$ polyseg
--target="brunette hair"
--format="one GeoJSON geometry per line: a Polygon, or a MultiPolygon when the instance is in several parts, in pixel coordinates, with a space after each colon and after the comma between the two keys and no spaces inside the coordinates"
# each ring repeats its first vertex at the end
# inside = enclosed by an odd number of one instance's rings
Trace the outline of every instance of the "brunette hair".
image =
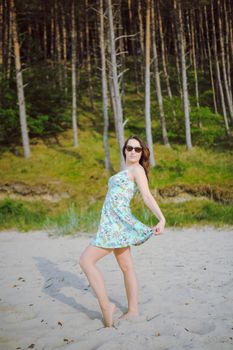
{"type": "Polygon", "coordinates": [[[142,152],[141,157],[139,161],[139,162],[143,167],[145,171],[148,180],[148,175],[150,163],[149,162],[150,153],[149,149],[146,144],[142,139],[135,135],[134,135],[132,136],[131,136],[126,140],[122,149],[123,155],[125,160],[126,158],[125,150],[127,145],[127,144],[130,139],[134,139],[138,141],[139,142],[141,147],[142,147],[142,152]]]}

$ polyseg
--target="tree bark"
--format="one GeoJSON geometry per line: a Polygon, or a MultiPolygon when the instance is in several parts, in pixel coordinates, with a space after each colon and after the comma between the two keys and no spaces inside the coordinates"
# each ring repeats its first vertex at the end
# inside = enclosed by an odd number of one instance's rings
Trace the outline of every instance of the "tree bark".
{"type": "Polygon", "coordinates": [[[14,49],[15,64],[16,72],[17,92],[19,108],[20,120],[21,131],[23,147],[24,155],[25,159],[26,158],[30,157],[30,149],[28,133],[27,126],[27,122],[25,102],[24,91],[23,80],[21,68],[20,53],[20,46],[18,38],[17,26],[16,17],[16,11],[15,4],[14,0],[10,0],[10,12],[12,32],[12,36],[14,49]]]}
{"type": "Polygon", "coordinates": [[[3,69],[3,32],[4,34],[3,27],[3,1],[1,1],[0,4],[0,71],[4,70],[3,69]]]}
{"type": "Polygon", "coordinates": [[[220,71],[218,56],[217,45],[216,35],[215,24],[214,12],[213,8],[213,4],[211,2],[211,11],[212,25],[213,37],[213,41],[214,53],[216,70],[217,76],[218,84],[220,95],[222,107],[223,117],[224,119],[226,136],[229,137],[230,135],[229,125],[227,115],[225,103],[224,95],[221,78],[220,71]]]}
{"type": "Polygon", "coordinates": [[[88,86],[89,98],[91,106],[92,109],[95,110],[93,94],[93,89],[91,71],[91,62],[90,49],[90,45],[89,40],[90,42],[89,33],[89,24],[87,12],[88,10],[88,0],[85,0],[85,26],[86,44],[87,60],[87,64],[88,82],[88,86]]]}
{"type": "MultiPolygon", "coordinates": [[[[195,40],[194,21],[194,17],[193,10],[191,10],[190,13],[190,20],[191,36],[191,40],[192,56],[194,75],[195,86],[196,104],[198,111],[200,107],[199,100],[199,88],[198,83],[197,64],[196,55],[195,44],[195,40]]],[[[202,126],[201,119],[200,121],[200,116],[198,116],[198,125],[200,129],[202,126]]],[[[198,113],[199,115],[199,112],[198,113]]]]}
{"type": "Polygon", "coordinates": [[[174,45],[174,49],[175,57],[176,67],[178,82],[179,90],[181,99],[183,96],[183,94],[182,89],[180,75],[181,77],[180,66],[180,62],[178,48],[177,41],[177,37],[176,28],[173,22],[171,23],[172,29],[173,39],[174,45]]]}
{"type": "Polygon", "coordinates": [[[101,59],[102,67],[101,71],[102,85],[102,96],[103,106],[102,104],[104,119],[104,125],[103,140],[105,155],[105,168],[110,171],[110,156],[108,138],[109,119],[108,116],[108,104],[107,87],[106,66],[105,45],[104,24],[103,0],[100,0],[100,37],[101,55],[101,59]]]}
{"type": "Polygon", "coordinates": [[[140,79],[141,84],[144,84],[144,73],[145,59],[144,42],[144,28],[143,23],[142,8],[141,1],[143,0],[138,0],[138,11],[139,25],[140,43],[140,47],[141,59],[140,66],[141,70],[140,79]]]}
{"type": "Polygon", "coordinates": [[[55,0],[54,11],[55,29],[55,35],[56,59],[57,63],[58,75],[59,88],[62,89],[63,85],[62,76],[62,72],[61,53],[61,43],[60,28],[58,18],[58,7],[57,0],[55,0]]]}
{"type": "Polygon", "coordinates": [[[67,36],[66,19],[64,9],[62,4],[61,6],[61,16],[62,34],[62,52],[63,70],[63,79],[65,95],[67,95],[68,91],[67,86],[67,36]]]}
{"type": "Polygon", "coordinates": [[[162,136],[163,142],[165,146],[170,147],[169,141],[168,140],[168,136],[166,127],[166,123],[164,110],[163,99],[162,95],[160,78],[158,61],[157,46],[156,32],[155,28],[155,24],[154,17],[155,19],[154,8],[154,0],[152,0],[152,8],[151,12],[152,24],[152,44],[154,60],[155,74],[156,87],[157,99],[159,108],[160,116],[160,120],[162,132],[162,136]]]}
{"type": "Polygon", "coordinates": [[[225,51],[223,39],[223,35],[222,24],[220,9],[220,2],[221,1],[217,0],[218,8],[218,13],[219,31],[219,35],[220,49],[222,68],[223,76],[223,80],[225,89],[226,97],[228,104],[228,108],[231,119],[232,125],[233,123],[233,103],[231,97],[229,84],[226,70],[225,51]]]}
{"type": "Polygon", "coordinates": [[[175,11],[177,15],[177,31],[179,44],[180,54],[181,65],[182,81],[183,101],[184,113],[185,123],[185,127],[186,145],[188,150],[192,150],[191,133],[190,126],[189,105],[188,89],[187,80],[186,64],[185,53],[185,46],[184,39],[183,22],[181,8],[181,7],[180,3],[175,0],[174,1],[174,5],[175,11]]]}
{"type": "Polygon", "coordinates": [[[161,43],[161,49],[162,63],[164,76],[167,88],[168,95],[171,100],[172,98],[172,94],[170,84],[169,77],[167,69],[165,53],[164,35],[163,30],[162,18],[161,17],[159,5],[159,1],[157,2],[158,18],[158,26],[160,35],[161,43]]]}
{"type": "Polygon", "coordinates": [[[151,5],[151,1],[147,0],[146,22],[146,37],[145,58],[145,114],[146,130],[146,134],[147,144],[150,151],[150,164],[153,168],[156,164],[154,156],[153,144],[152,135],[151,123],[150,102],[150,54],[151,42],[150,33],[151,29],[150,27],[151,5]]]}
{"type": "Polygon", "coordinates": [[[108,19],[110,39],[111,60],[112,76],[112,83],[114,95],[113,98],[115,105],[115,110],[116,114],[115,119],[116,126],[118,139],[120,154],[120,165],[121,169],[123,169],[125,165],[124,156],[123,158],[122,150],[124,143],[124,135],[123,118],[123,114],[119,87],[116,56],[115,40],[115,36],[113,20],[112,7],[112,1],[108,0],[108,19]]]}
{"type": "Polygon", "coordinates": [[[230,38],[230,19],[228,14],[226,0],[224,0],[223,3],[224,12],[225,16],[224,20],[225,24],[225,35],[226,45],[225,43],[226,51],[226,66],[228,81],[230,98],[232,101],[232,88],[231,73],[231,69],[230,50],[230,43],[231,45],[230,38]]]}
{"type": "Polygon", "coordinates": [[[71,27],[72,47],[72,64],[71,62],[72,68],[72,118],[73,138],[73,143],[74,147],[78,147],[78,137],[77,118],[77,101],[76,80],[76,73],[77,53],[77,48],[76,44],[77,40],[76,31],[75,8],[75,0],[72,0],[71,27]]]}
{"type": "Polygon", "coordinates": [[[214,79],[213,71],[212,56],[210,44],[209,32],[208,23],[207,8],[208,7],[204,6],[204,11],[205,25],[207,41],[207,48],[209,64],[210,75],[212,91],[213,91],[213,98],[214,110],[216,114],[218,113],[217,106],[216,95],[214,79]]]}

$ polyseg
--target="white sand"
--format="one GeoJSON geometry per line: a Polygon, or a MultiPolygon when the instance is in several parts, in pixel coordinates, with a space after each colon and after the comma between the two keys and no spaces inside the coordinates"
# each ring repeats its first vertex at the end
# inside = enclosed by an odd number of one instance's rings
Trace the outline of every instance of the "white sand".
{"type": "MultiPolygon", "coordinates": [[[[0,237],[0,267],[1,271],[0,308],[1,312],[0,327],[0,349],[64,349],[87,350],[91,349],[106,350],[171,349],[222,350],[233,349],[233,233],[230,228],[218,229],[208,227],[201,229],[196,228],[179,230],[166,229],[163,235],[152,237],[141,246],[131,248],[132,250],[140,288],[139,306],[141,315],[136,322],[121,320],[115,327],[105,328],[96,298],[78,263],[80,255],[92,236],[78,235],[74,237],[49,238],[45,232],[20,233],[14,232],[1,232],[0,237]]],[[[122,274],[112,253],[101,260],[97,264],[104,274],[107,288],[110,299],[124,312],[128,309],[122,274]]]]}

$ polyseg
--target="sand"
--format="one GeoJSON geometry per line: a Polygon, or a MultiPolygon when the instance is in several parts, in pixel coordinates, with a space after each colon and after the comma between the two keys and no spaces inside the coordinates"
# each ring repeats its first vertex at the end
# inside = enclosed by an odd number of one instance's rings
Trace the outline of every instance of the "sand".
{"type": "MultiPolygon", "coordinates": [[[[28,233],[8,232],[0,232],[0,308],[1,312],[0,327],[0,350],[35,348],[33,349],[118,350],[164,349],[233,350],[233,232],[231,228],[217,229],[206,227],[202,228],[178,229],[166,229],[162,235],[152,237],[142,245],[131,248],[139,283],[139,305],[140,315],[136,321],[121,320],[116,322],[114,327],[106,328],[103,324],[98,302],[79,265],[79,258],[81,253],[93,235],[80,234],[70,237],[49,238],[46,232],[32,232],[28,233]]],[[[122,274],[112,253],[97,263],[104,275],[110,300],[124,313],[127,309],[127,301],[122,274]]]]}

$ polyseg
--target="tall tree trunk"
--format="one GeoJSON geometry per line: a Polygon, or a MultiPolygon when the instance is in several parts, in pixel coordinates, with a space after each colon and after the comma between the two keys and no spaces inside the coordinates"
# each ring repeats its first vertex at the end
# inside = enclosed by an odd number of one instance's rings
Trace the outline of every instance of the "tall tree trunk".
{"type": "Polygon", "coordinates": [[[76,73],[77,53],[77,45],[76,47],[77,39],[76,30],[75,9],[75,0],[72,0],[72,7],[71,12],[72,10],[71,17],[71,27],[72,47],[72,118],[73,138],[73,143],[74,147],[78,147],[78,137],[77,118],[77,102],[76,81],[76,73]]]}
{"type": "Polygon", "coordinates": [[[104,126],[103,139],[105,155],[105,168],[110,171],[110,156],[108,138],[109,119],[108,116],[108,107],[107,86],[106,67],[105,46],[104,24],[104,21],[103,0],[100,0],[100,37],[101,55],[102,71],[101,69],[102,85],[102,98],[103,104],[104,126]]]}
{"type": "MultiPolygon", "coordinates": [[[[158,19],[158,24],[161,42],[161,50],[162,60],[163,72],[166,84],[168,95],[170,100],[172,101],[172,93],[171,89],[169,76],[167,66],[167,61],[168,61],[166,56],[165,47],[164,33],[163,28],[162,17],[161,17],[159,1],[157,1],[158,19]]],[[[175,120],[176,118],[176,113],[174,108],[172,108],[172,112],[174,117],[175,120]]]]}
{"type": "Polygon", "coordinates": [[[202,47],[203,56],[204,60],[203,61],[203,68],[205,63],[208,57],[206,46],[205,44],[206,40],[204,33],[203,18],[203,8],[200,8],[196,11],[198,11],[198,21],[199,25],[197,30],[200,29],[201,49],[202,47]]]}
{"type": "MultiPolygon", "coordinates": [[[[124,40],[124,36],[122,18],[121,13],[119,16],[119,29],[118,27],[119,33],[119,37],[120,63],[121,70],[124,71],[126,70],[126,60],[125,55],[124,40]]],[[[125,94],[125,84],[124,73],[123,75],[122,73],[121,78],[119,81],[121,97],[122,104],[122,108],[124,108],[125,94]]]]}
{"type": "Polygon", "coordinates": [[[177,38],[176,28],[173,22],[171,23],[172,29],[173,38],[174,46],[174,50],[175,56],[176,68],[178,81],[178,85],[181,98],[183,97],[183,94],[182,89],[180,75],[181,77],[180,66],[180,61],[179,56],[180,56],[178,51],[177,38]]]}
{"type": "Polygon", "coordinates": [[[141,0],[138,0],[138,10],[139,26],[140,41],[140,45],[141,55],[145,56],[144,55],[144,29],[143,24],[142,11],[141,0]]]}
{"type": "Polygon", "coordinates": [[[88,10],[88,0],[85,0],[85,25],[86,43],[87,60],[87,64],[88,82],[88,86],[89,98],[91,106],[92,109],[95,110],[93,94],[93,89],[91,71],[91,64],[90,47],[89,28],[89,24],[87,12],[88,10]]]}
{"type": "Polygon", "coordinates": [[[146,37],[145,58],[145,114],[146,130],[146,134],[147,144],[150,151],[150,164],[153,168],[156,164],[154,156],[153,144],[152,135],[151,123],[150,102],[150,55],[151,41],[150,34],[151,30],[150,26],[151,6],[151,1],[147,0],[146,22],[146,37]]]}
{"type": "Polygon", "coordinates": [[[142,10],[141,1],[143,0],[138,0],[138,11],[139,25],[140,43],[140,51],[142,59],[141,58],[140,66],[141,68],[140,81],[142,85],[144,82],[144,66],[145,62],[144,61],[145,57],[144,46],[144,30],[143,21],[142,10]]]}
{"type": "Polygon", "coordinates": [[[204,6],[204,10],[205,26],[206,31],[207,47],[209,63],[210,77],[211,81],[211,85],[213,93],[213,97],[214,109],[216,114],[218,113],[217,106],[216,98],[216,94],[214,80],[213,72],[212,57],[210,43],[209,32],[208,23],[207,8],[208,7],[204,6]]]}
{"type": "Polygon", "coordinates": [[[202,123],[200,119],[199,110],[200,106],[199,101],[199,88],[198,83],[197,64],[196,55],[195,44],[195,40],[194,21],[194,17],[193,10],[191,10],[190,13],[190,18],[191,36],[191,46],[193,66],[194,73],[195,89],[196,100],[196,104],[198,111],[198,125],[200,129],[202,127],[202,123]]]}
{"type": "Polygon", "coordinates": [[[226,0],[224,0],[223,5],[225,17],[224,15],[225,29],[226,34],[225,35],[226,43],[225,48],[226,46],[226,66],[228,81],[230,98],[232,101],[232,89],[231,74],[231,70],[230,51],[230,20],[227,9],[226,0]]]}
{"type": "Polygon", "coordinates": [[[169,77],[167,69],[166,59],[165,54],[165,50],[164,37],[162,20],[160,12],[159,1],[157,1],[158,20],[158,26],[160,35],[161,43],[161,49],[162,63],[164,76],[167,88],[168,95],[171,100],[172,98],[172,94],[170,84],[169,77]]]}
{"type": "MultiPolygon", "coordinates": [[[[135,77],[135,83],[137,91],[138,94],[139,92],[139,85],[138,74],[137,59],[136,50],[135,39],[134,36],[131,40],[132,50],[132,54],[134,67],[135,77]]],[[[129,20],[129,28],[132,28],[133,32],[134,35],[136,31],[135,28],[135,20],[133,20],[132,7],[132,0],[128,0],[128,4],[129,20]]]]}
{"type": "Polygon", "coordinates": [[[225,131],[227,136],[229,137],[230,133],[227,115],[225,103],[224,95],[221,78],[220,71],[218,56],[217,45],[216,35],[215,24],[214,12],[213,7],[213,3],[211,3],[211,14],[212,22],[213,40],[213,44],[214,52],[215,62],[217,77],[218,84],[220,95],[222,107],[223,116],[225,125],[225,131]]]}
{"type": "Polygon", "coordinates": [[[4,37],[3,32],[4,34],[3,25],[3,1],[1,1],[0,4],[0,71],[4,70],[3,69],[3,39],[4,37]]]}
{"type": "Polygon", "coordinates": [[[68,92],[67,83],[67,32],[66,23],[66,19],[64,11],[63,5],[61,5],[61,19],[62,31],[62,35],[63,59],[63,64],[64,88],[65,94],[66,96],[68,92]]]}
{"type": "Polygon", "coordinates": [[[20,46],[18,38],[17,26],[16,17],[16,11],[15,4],[14,0],[10,0],[10,12],[12,32],[12,35],[14,50],[15,63],[16,73],[17,91],[19,108],[20,120],[21,131],[23,147],[24,155],[25,159],[26,158],[30,157],[30,149],[28,133],[27,126],[26,109],[25,104],[24,90],[22,73],[21,69],[20,52],[20,46]]]}
{"type": "Polygon", "coordinates": [[[118,80],[117,65],[116,57],[115,38],[112,9],[112,1],[108,0],[108,14],[110,41],[111,58],[112,76],[112,80],[114,95],[113,97],[115,105],[116,111],[116,117],[115,119],[117,132],[118,140],[120,151],[120,163],[121,169],[123,169],[125,165],[124,156],[123,158],[122,150],[124,143],[124,137],[123,116],[122,107],[118,80]]]}
{"type": "Polygon", "coordinates": [[[55,0],[54,10],[55,26],[55,39],[56,53],[56,57],[58,72],[58,76],[59,88],[62,89],[63,84],[62,77],[62,73],[61,54],[61,45],[60,28],[58,18],[58,7],[57,0],[55,0]]]}
{"type": "Polygon", "coordinates": [[[44,59],[46,62],[47,56],[47,30],[46,17],[46,13],[44,13],[43,24],[43,49],[44,59]]]}
{"type": "Polygon", "coordinates": [[[218,8],[218,13],[219,31],[219,35],[220,49],[222,66],[223,78],[224,85],[225,89],[226,97],[228,104],[229,114],[230,114],[232,125],[233,123],[233,103],[231,97],[229,84],[226,70],[225,51],[223,39],[222,21],[221,18],[222,14],[220,12],[220,2],[221,1],[217,0],[218,8]]]}
{"type": "Polygon", "coordinates": [[[12,47],[12,41],[13,43],[12,34],[11,15],[11,11],[9,11],[8,6],[6,1],[4,4],[6,12],[6,18],[5,16],[6,22],[4,28],[4,39],[5,45],[3,46],[5,59],[4,62],[4,77],[5,75],[7,81],[9,82],[11,75],[11,69],[12,61],[11,57],[12,47]]]}
{"type": "Polygon", "coordinates": [[[154,0],[152,0],[152,8],[151,12],[152,26],[152,44],[154,60],[155,74],[156,87],[157,97],[159,108],[160,116],[160,120],[162,132],[162,137],[164,145],[170,147],[170,146],[167,133],[165,116],[164,111],[163,100],[161,88],[160,78],[158,61],[157,46],[157,42],[155,26],[155,22],[154,17],[155,19],[154,8],[154,0]]]}
{"type": "Polygon", "coordinates": [[[51,13],[50,18],[51,16],[50,29],[50,55],[52,63],[52,67],[53,66],[55,55],[55,31],[54,14],[54,8],[55,7],[51,6],[51,13]]]}
{"type": "Polygon", "coordinates": [[[185,127],[186,145],[188,150],[192,150],[191,133],[190,126],[189,105],[188,89],[187,80],[186,64],[185,53],[185,46],[184,39],[183,22],[181,8],[181,7],[180,3],[175,0],[174,1],[174,7],[177,14],[177,31],[179,44],[180,54],[181,65],[182,79],[183,102],[184,110],[185,123],[185,127]]]}

